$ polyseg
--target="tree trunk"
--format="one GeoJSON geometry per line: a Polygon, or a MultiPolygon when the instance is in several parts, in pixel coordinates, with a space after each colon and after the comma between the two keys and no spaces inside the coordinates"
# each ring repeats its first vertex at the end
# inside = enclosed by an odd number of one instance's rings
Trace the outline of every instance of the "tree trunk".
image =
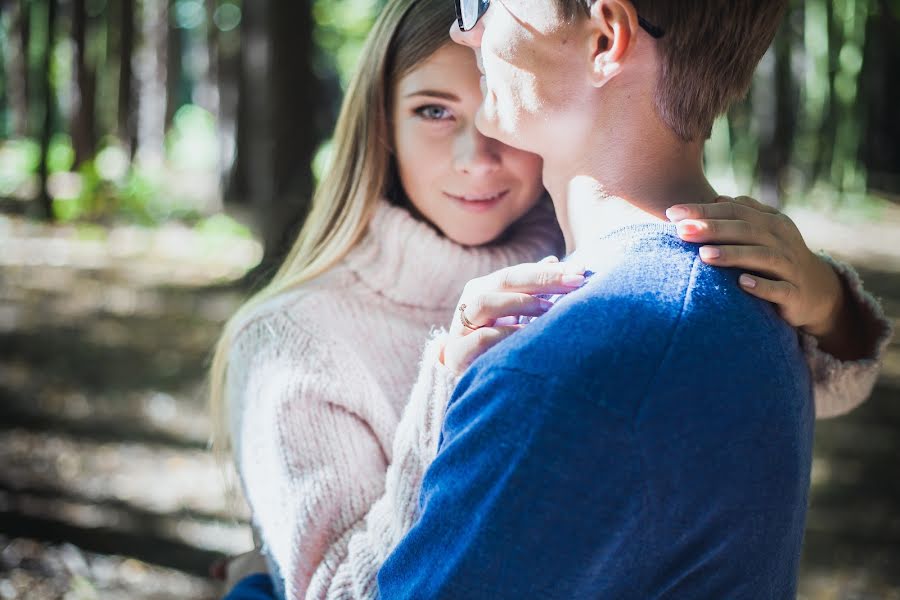
{"type": "Polygon", "coordinates": [[[758,105],[764,105],[758,114],[760,130],[759,163],[760,199],[763,203],[776,207],[781,207],[784,192],[786,171],[788,166],[796,127],[794,112],[795,105],[791,69],[791,51],[792,41],[790,28],[784,26],[775,38],[767,64],[765,93],[756,95],[754,99],[758,105]]]}
{"type": "Polygon", "coordinates": [[[167,41],[167,64],[165,72],[166,76],[165,131],[170,129],[174,120],[174,116],[181,104],[180,100],[181,68],[181,60],[183,45],[183,30],[177,27],[174,18],[174,12],[176,8],[176,0],[169,0],[168,7],[168,13],[166,21],[167,41]]]}
{"type": "Polygon", "coordinates": [[[95,121],[96,73],[94,66],[90,64],[87,54],[88,24],[85,0],[73,0],[72,11],[72,33],[75,46],[75,106],[72,125],[72,136],[76,168],[96,154],[96,125],[95,121]]]}
{"type": "Polygon", "coordinates": [[[869,174],[869,186],[874,190],[891,195],[900,201],[900,112],[895,108],[900,95],[900,45],[897,41],[900,37],[900,13],[890,8],[891,0],[880,0],[877,4],[878,8],[868,19],[861,88],[865,107],[865,133],[862,158],[869,174]]]}
{"type": "Polygon", "coordinates": [[[15,127],[17,136],[26,137],[31,131],[30,105],[31,95],[31,71],[29,61],[29,54],[31,31],[31,3],[19,2],[19,14],[18,33],[19,43],[18,64],[20,69],[19,73],[22,83],[21,93],[15,102],[19,107],[17,111],[18,119],[15,127]]]}
{"type": "Polygon", "coordinates": [[[236,177],[243,179],[235,182],[243,185],[243,196],[249,199],[254,209],[268,253],[269,252],[270,220],[266,212],[274,203],[274,191],[272,166],[274,162],[273,126],[274,118],[271,78],[272,39],[270,35],[269,24],[273,0],[258,0],[242,5],[241,40],[241,85],[239,105],[238,143],[236,177]]]}
{"type": "MultiPolygon", "coordinates": [[[[11,77],[9,67],[10,63],[7,54],[7,49],[5,44],[0,44],[0,140],[5,140],[9,138],[11,133],[11,129],[9,125],[10,111],[10,105],[9,90],[11,77]]],[[[4,29],[2,21],[0,24],[0,29],[2,29],[2,36],[4,40],[9,39],[9,32],[4,29]]],[[[6,10],[5,2],[0,0],[0,18],[6,10]]]]}
{"type": "Polygon", "coordinates": [[[46,42],[42,65],[43,119],[40,138],[40,149],[41,155],[39,169],[40,190],[37,207],[37,217],[50,221],[53,217],[52,202],[47,185],[48,177],[48,160],[50,140],[52,135],[52,130],[55,100],[52,86],[50,65],[54,46],[54,34],[57,6],[57,0],[47,0],[46,42]]]}
{"type": "Polygon", "coordinates": [[[128,149],[129,155],[133,160],[137,147],[137,141],[135,105],[135,99],[132,68],[132,60],[135,43],[135,0],[122,0],[121,10],[120,51],[120,66],[118,88],[118,136],[128,149]]]}
{"type": "Polygon", "coordinates": [[[161,166],[164,159],[164,144],[166,81],[166,45],[168,12],[166,2],[145,0],[141,3],[142,15],[139,21],[141,26],[140,43],[134,63],[140,110],[136,112],[138,144],[137,160],[147,166],[154,168],[161,166]]]}
{"type": "Polygon", "coordinates": [[[11,42],[4,52],[6,75],[3,83],[7,100],[9,125],[9,129],[6,133],[10,137],[22,137],[26,135],[28,107],[25,92],[27,77],[26,59],[27,55],[27,40],[23,40],[24,24],[27,20],[28,11],[26,6],[20,1],[5,5],[4,11],[8,11],[9,25],[8,38],[11,42]]]}
{"type": "Polygon", "coordinates": [[[264,257],[261,265],[250,276],[251,280],[272,273],[290,247],[309,208],[313,185],[311,164],[319,138],[314,124],[319,86],[312,68],[313,48],[311,3],[286,0],[268,0],[244,4],[241,35],[241,68],[237,134],[238,147],[229,196],[233,198],[239,185],[245,184],[264,243],[264,257]]]}
{"type": "Polygon", "coordinates": [[[274,131],[274,203],[264,211],[267,218],[266,255],[277,262],[288,252],[309,209],[313,190],[312,163],[319,139],[314,120],[309,117],[317,113],[319,87],[313,69],[313,34],[312,3],[308,1],[283,0],[275,2],[272,23],[274,91],[273,96],[277,126],[274,131]]]}

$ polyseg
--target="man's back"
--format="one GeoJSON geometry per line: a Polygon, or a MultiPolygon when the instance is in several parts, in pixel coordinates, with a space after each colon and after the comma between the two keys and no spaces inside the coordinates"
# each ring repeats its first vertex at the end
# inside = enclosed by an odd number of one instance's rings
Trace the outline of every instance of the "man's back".
{"type": "Polygon", "coordinates": [[[737,289],[735,272],[707,267],[696,256],[696,248],[678,240],[671,225],[638,225],[615,232],[578,260],[598,272],[584,288],[564,298],[547,314],[479,359],[462,380],[448,408],[441,449],[422,486],[422,518],[384,565],[378,580],[384,598],[549,597],[697,597],[793,597],[807,501],[813,422],[810,383],[794,332],[766,305],[737,289]]]}

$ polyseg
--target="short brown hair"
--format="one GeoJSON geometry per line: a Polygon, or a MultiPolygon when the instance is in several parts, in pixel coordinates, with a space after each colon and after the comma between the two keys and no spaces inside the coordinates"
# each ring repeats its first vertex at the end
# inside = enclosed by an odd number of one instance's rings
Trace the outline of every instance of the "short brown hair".
{"type": "MultiPolygon", "coordinates": [[[[787,0],[763,0],[752,2],[741,0],[699,0],[687,2],[668,0],[631,0],[640,16],[665,32],[658,41],[661,59],[661,67],[656,89],[656,109],[663,120],[684,141],[703,140],[709,136],[714,120],[748,92],[755,68],[774,38],[787,4],[787,0]]],[[[593,0],[557,0],[564,13],[571,18],[587,15],[593,0]]]]}

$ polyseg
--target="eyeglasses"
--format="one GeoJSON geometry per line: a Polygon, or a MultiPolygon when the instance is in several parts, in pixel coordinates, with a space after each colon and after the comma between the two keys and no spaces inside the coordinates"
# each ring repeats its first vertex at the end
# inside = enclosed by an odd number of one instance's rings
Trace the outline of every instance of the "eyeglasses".
{"type": "MultiPolygon", "coordinates": [[[[490,5],[490,0],[455,0],[457,19],[460,30],[464,32],[473,29],[478,22],[485,13],[490,5]]],[[[660,28],[648,22],[642,17],[638,16],[639,25],[650,35],[655,39],[659,39],[664,35],[664,31],[660,28]]]]}

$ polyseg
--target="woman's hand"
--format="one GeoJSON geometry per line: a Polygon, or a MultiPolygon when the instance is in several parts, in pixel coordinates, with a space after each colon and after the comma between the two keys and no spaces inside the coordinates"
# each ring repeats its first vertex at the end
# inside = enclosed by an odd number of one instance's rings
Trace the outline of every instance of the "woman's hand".
{"type": "Polygon", "coordinates": [[[684,204],[671,207],[666,214],[677,226],[679,236],[685,241],[706,244],[699,249],[701,260],[710,265],[734,267],[750,270],[766,276],[742,274],[738,282],[748,293],[774,303],[782,316],[788,323],[817,337],[827,336],[837,327],[844,301],[844,290],[839,278],[831,266],[810,250],[793,221],[777,210],[748,197],[729,198],[721,197],[713,204],[684,204]]]}
{"type": "Polygon", "coordinates": [[[565,294],[581,287],[585,280],[583,266],[561,262],[555,257],[548,257],[537,263],[526,263],[506,268],[473,280],[466,284],[449,329],[449,335],[442,354],[442,363],[459,375],[479,356],[524,326],[517,324],[520,316],[541,317],[552,305],[549,301],[534,296],[542,294],[565,294]]]}

